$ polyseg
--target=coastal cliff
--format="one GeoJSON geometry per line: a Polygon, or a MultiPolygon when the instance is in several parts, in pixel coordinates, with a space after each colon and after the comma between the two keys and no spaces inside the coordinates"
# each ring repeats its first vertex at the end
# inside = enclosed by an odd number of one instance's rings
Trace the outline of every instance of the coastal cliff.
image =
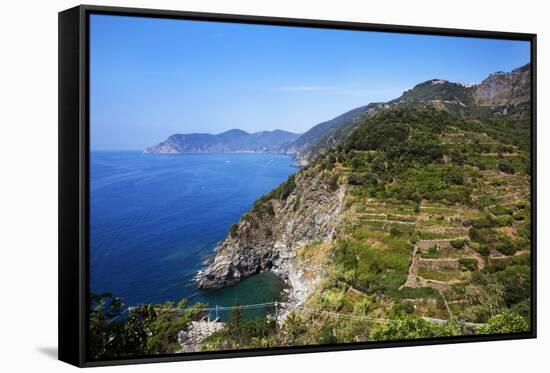
{"type": "Polygon", "coordinates": [[[245,278],[258,273],[271,270],[287,280],[292,289],[291,298],[301,293],[301,297],[305,296],[308,286],[302,281],[299,270],[295,270],[297,249],[313,242],[332,239],[338,225],[345,195],[345,187],[339,184],[337,173],[327,170],[321,170],[316,167],[310,166],[293,175],[283,184],[256,202],[252,209],[243,215],[239,223],[231,227],[227,237],[218,247],[214,258],[208,267],[198,273],[197,278],[198,288],[218,288],[232,285],[245,278]]]}

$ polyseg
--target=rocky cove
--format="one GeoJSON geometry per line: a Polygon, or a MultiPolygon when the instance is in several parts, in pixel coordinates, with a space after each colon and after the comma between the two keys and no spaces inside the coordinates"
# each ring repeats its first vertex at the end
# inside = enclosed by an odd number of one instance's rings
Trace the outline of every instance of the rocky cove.
{"type": "Polygon", "coordinates": [[[288,287],[285,306],[280,316],[287,315],[295,307],[303,304],[322,276],[321,271],[305,274],[306,265],[296,256],[299,249],[313,242],[333,240],[338,225],[345,198],[345,187],[339,184],[335,175],[328,171],[320,171],[312,167],[306,167],[268,194],[258,200],[251,209],[242,216],[238,224],[232,226],[225,240],[218,244],[215,255],[204,269],[198,272],[196,279],[198,287],[204,289],[216,289],[231,286],[246,278],[259,273],[270,271],[281,277],[286,283],[288,287]]]}

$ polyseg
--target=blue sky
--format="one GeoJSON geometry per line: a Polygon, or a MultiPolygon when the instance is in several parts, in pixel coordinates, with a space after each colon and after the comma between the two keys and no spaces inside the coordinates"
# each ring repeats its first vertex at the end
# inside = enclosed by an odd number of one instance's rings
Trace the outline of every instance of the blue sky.
{"type": "Polygon", "coordinates": [[[508,71],[529,62],[529,42],[336,30],[221,23],[98,15],[92,15],[90,25],[90,62],[91,146],[93,150],[140,149],[157,143],[174,133],[218,133],[235,127],[251,132],[278,128],[299,133],[355,107],[396,98],[404,91],[425,80],[437,78],[466,83],[477,83],[494,71],[508,71]]]}

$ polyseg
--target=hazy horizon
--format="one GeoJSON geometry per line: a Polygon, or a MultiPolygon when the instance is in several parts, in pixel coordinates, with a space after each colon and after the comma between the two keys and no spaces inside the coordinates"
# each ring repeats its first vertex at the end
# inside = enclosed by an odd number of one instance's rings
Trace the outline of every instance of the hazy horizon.
{"type": "Polygon", "coordinates": [[[240,129],[250,133],[279,129],[300,134],[319,123],[329,120],[349,110],[373,102],[384,102],[398,97],[406,90],[421,82],[435,78],[464,83],[478,83],[492,73],[499,71],[509,71],[530,62],[529,42],[518,41],[305,28],[98,15],[92,15],[90,21],[90,107],[91,149],[96,150],[135,150],[154,145],[175,133],[220,133],[232,129],[240,129]]]}

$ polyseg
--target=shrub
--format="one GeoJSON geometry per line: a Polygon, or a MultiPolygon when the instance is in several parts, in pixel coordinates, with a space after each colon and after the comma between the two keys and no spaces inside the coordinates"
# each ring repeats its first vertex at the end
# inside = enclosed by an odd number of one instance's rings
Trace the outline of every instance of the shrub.
{"type": "Polygon", "coordinates": [[[512,211],[509,209],[497,204],[497,205],[492,208],[491,211],[494,215],[498,216],[507,215],[511,214],[512,211]]]}
{"type": "Polygon", "coordinates": [[[235,237],[237,233],[238,229],[238,224],[232,224],[230,227],[229,231],[229,235],[232,237],[235,237]]]}
{"type": "Polygon", "coordinates": [[[460,269],[463,271],[476,271],[478,268],[478,264],[476,259],[468,258],[461,258],[460,260],[459,258],[460,269]]]}
{"type": "Polygon", "coordinates": [[[471,223],[473,227],[478,229],[485,228],[490,228],[495,226],[496,225],[494,220],[489,216],[486,216],[472,221],[471,223]]]}
{"type": "Polygon", "coordinates": [[[490,252],[490,250],[488,246],[484,244],[476,242],[474,242],[473,244],[472,242],[472,247],[481,255],[485,257],[489,256],[490,252]]]}
{"type": "Polygon", "coordinates": [[[503,216],[499,216],[495,219],[495,223],[497,227],[511,226],[513,223],[514,219],[515,218],[509,215],[505,215],[503,216]]]}
{"type": "Polygon", "coordinates": [[[372,121],[369,125],[360,126],[350,134],[348,140],[349,144],[353,149],[364,150],[377,150],[389,146],[402,144],[408,139],[408,127],[402,123],[396,123],[372,121]]]}
{"type": "Polygon", "coordinates": [[[390,236],[395,237],[399,237],[406,236],[412,233],[412,229],[411,227],[394,225],[390,229],[390,236]]]}
{"type": "Polygon", "coordinates": [[[457,249],[461,249],[465,246],[466,242],[467,241],[462,239],[459,239],[455,240],[451,240],[450,243],[453,248],[457,249]]]}
{"type": "Polygon", "coordinates": [[[497,166],[498,170],[499,170],[506,173],[512,174],[515,172],[514,168],[510,162],[506,159],[502,159],[497,162],[497,166]]]}
{"type": "Polygon", "coordinates": [[[345,295],[343,291],[339,289],[335,288],[325,290],[322,294],[322,301],[325,307],[328,309],[336,311],[342,307],[345,295]]]}
{"type": "Polygon", "coordinates": [[[321,326],[317,333],[315,342],[322,345],[325,344],[333,344],[337,342],[337,340],[335,336],[334,336],[332,323],[326,322],[324,322],[321,326]]]}
{"type": "Polygon", "coordinates": [[[389,340],[411,339],[418,338],[425,338],[451,336],[456,336],[461,334],[461,328],[455,323],[451,322],[441,325],[430,322],[420,318],[407,317],[403,319],[393,321],[377,329],[373,334],[373,339],[378,341],[389,340]]]}
{"type": "Polygon", "coordinates": [[[504,313],[491,317],[488,322],[484,325],[480,326],[476,331],[477,334],[493,334],[512,333],[516,333],[525,332],[529,330],[528,324],[523,317],[519,315],[511,313],[504,313]]]}
{"type": "Polygon", "coordinates": [[[502,241],[495,244],[495,249],[501,253],[509,256],[513,255],[516,253],[517,249],[513,243],[509,241],[502,241]]]}
{"type": "Polygon", "coordinates": [[[348,184],[353,185],[359,186],[368,185],[375,185],[377,184],[377,180],[375,176],[371,174],[367,173],[350,173],[348,177],[348,184]]]}
{"type": "Polygon", "coordinates": [[[263,196],[255,202],[255,206],[257,203],[261,203],[273,198],[275,199],[286,200],[288,197],[294,190],[296,186],[295,179],[295,174],[289,176],[287,180],[279,185],[279,186],[267,194],[263,196]]]}
{"type": "Polygon", "coordinates": [[[338,188],[338,176],[336,173],[329,178],[329,189],[332,191],[336,191],[338,188]]]}
{"type": "Polygon", "coordinates": [[[366,296],[359,301],[355,303],[353,313],[357,315],[366,315],[370,312],[375,308],[375,302],[374,298],[366,296]]]}
{"type": "Polygon", "coordinates": [[[494,274],[495,278],[504,286],[504,299],[508,308],[529,298],[530,297],[531,283],[531,270],[529,265],[508,265],[505,269],[494,274]]]}

